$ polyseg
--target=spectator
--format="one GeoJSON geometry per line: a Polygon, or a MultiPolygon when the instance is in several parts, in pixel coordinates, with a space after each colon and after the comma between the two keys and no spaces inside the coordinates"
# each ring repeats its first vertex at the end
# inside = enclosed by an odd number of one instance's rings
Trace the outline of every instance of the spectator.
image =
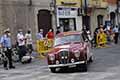
{"type": "Polygon", "coordinates": [[[107,42],[107,40],[106,35],[102,27],[101,26],[97,35],[97,43],[98,47],[105,47],[107,42]]]}
{"type": "Polygon", "coordinates": [[[12,50],[12,45],[10,35],[11,37],[10,30],[8,29],[6,30],[5,30],[3,35],[2,36],[0,41],[1,47],[2,47],[4,52],[7,59],[6,58],[3,62],[4,68],[6,70],[8,70],[8,67],[7,66],[9,61],[9,68],[12,69],[13,68],[14,70],[15,66],[13,66],[12,59],[12,52],[11,48],[12,50]]]}
{"type": "Polygon", "coordinates": [[[32,40],[31,30],[28,30],[26,34],[25,33],[26,45],[29,52],[30,53],[32,53],[33,49],[32,40]]]}
{"type": "Polygon", "coordinates": [[[26,51],[25,42],[25,38],[23,34],[22,29],[19,29],[17,36],[17,39],[19,51],[18,50],[19,56],[19,61],[21,62],[23,56],[25,56],[27,52],[26,51]]]}
{"type": "Polygon", "coordinates": [[[117,44],[118,42],[119,31],[119,27],[117,26],[116,25],[113,29],[114,35],[114,43],[117,44]]]}
{"type": "Polygon", "coordinates": [[[97,45],[97,36],[99,29],[99,27],[97,27],[94,32],[94,41],[96,47],[97,45]]]}
{"type": "Polygon", "coordinates": [[[37,40],[43,39],[43,29],[39,29],[41,30],[36,34],[37,40]]]}
{"type": "MultiPolygon", "coordinates": [[[[39,29],[41,30],[36,34],[36,38],[37,38],[36,42],[37,46],[36,44],[37,52],[40,53],[41,47],[40,48],[41,40],[45,39],[43,37],[43,29],[39,29]]],[[[42,48],[43,48],[43,47],[42,46],[42,48]]]]}
{"type": "Polygon", "coordinates": [[[49,39],[54,39],[54,34],[52,29],[50,29],[46,36],[48,40],[49,39]]]}

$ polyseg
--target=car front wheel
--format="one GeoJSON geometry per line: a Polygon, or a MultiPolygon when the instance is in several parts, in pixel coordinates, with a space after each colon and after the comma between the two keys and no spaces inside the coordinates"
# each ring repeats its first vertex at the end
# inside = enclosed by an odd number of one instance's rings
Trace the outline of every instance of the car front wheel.
{"type": "Polygon", "coordinates": [[[88,68],[87,67],[87,63],[85,63],[81,65],[82,71],[83,72],[87,72],[88,68]]]}
{"type": "Polygon", "coordinates": [[[81,72],[87,72],[87,61],[86,63],[77,65],[78,70],[81,72]]]}
{"type": "Polygon", "coordinates": [[[50,68],[51,72],[54,73],[56,72],[56,68],[50,68]]]}
{"type": "Polygon", "coordinates": [[[56,68],[50,68],[51,72],[54,73],[56,72],[56,68]]]}
{"type": "Polygon", "coordinates": [[[89,62],[93,62],[94,59],[92,55],[89,60],[89,62]]]}

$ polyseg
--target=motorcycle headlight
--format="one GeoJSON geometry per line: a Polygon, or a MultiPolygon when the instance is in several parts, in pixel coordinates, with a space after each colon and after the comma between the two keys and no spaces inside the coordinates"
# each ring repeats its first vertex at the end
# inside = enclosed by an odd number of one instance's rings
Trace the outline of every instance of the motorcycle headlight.
{"type": "Polygon", "coordinates": [[[49,60],[53,61],[54,59],[55,61],[55,56],[56,55],[53,54],[49,55],[49,60]]]}
{"type": "Polygon", "coordinates": [[[74,56],[78,58],[79,56],[80,58],[80,51],[76,51],[78,52],[74,52],[74,56]]]}

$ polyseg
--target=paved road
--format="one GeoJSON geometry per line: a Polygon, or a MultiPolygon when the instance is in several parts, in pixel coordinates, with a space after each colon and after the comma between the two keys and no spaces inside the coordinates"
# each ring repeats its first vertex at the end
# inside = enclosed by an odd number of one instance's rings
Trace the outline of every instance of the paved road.
{"type": "Polygon", "coordinates": [[[120,80],[120,45],[111,45],[113,46],[109,48],[99,49],[95,49],[93,50],[95,57],[95,61],[91,64],[89,66],[88,72],[83,72],[85,73],[74,71],[70,71],[72,72],[67,71],[63,73],[51,73],[48,68],[45,60],[35,60],[30,64],[21,65],[20,63],[15,64],[17,68],[14,70],[9,70],[7,71],[2,69],[2,66],[0,66],[0,80],[120,80]]]}

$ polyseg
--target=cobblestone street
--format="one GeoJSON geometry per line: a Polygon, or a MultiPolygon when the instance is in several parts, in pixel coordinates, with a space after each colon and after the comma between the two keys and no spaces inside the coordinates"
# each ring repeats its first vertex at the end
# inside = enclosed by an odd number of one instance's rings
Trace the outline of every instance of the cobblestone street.
{"type": "Polygon", "coordinates": [[[84,72],[72,71],[67,70],[63,72],[57,73],[51,73],[48,68],[46,61],[47,60],[41,60],[35,59],[31,64],[27,64],[21,65],[23,64],[17,63],[15,64],[16,68],[17,69],[5,70],[3,69],[1,65],[0,68],[0,80],[119,80],[120,78],[119,73],[120,75],[120,59],[119,61],[120,57],[120,49],[119,51],[120,45],[111,45],[111,47],[110,48],[94,49],[93,52],[95,56],[95,59],[93,63],[88,66],[88,72],[84,72]]]}

